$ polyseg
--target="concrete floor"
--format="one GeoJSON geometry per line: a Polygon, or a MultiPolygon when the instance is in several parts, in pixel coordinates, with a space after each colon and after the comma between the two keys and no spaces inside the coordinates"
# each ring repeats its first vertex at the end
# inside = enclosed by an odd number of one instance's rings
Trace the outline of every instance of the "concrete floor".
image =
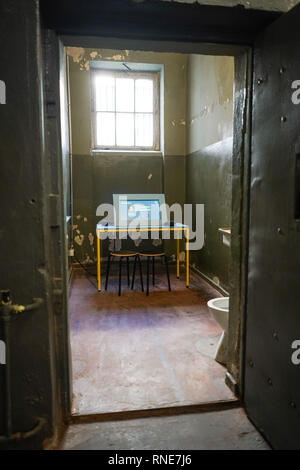
{"type": "Polygon", "coordinates": [[[268,450],[269,446],[249,421],[242,409],[229,410],[187,415],[140,419],[89,424],[71,425],[68,429],[60,446],[62,450],[175,450],[268,450]]]}
{"type": "Polygon", "coordinates": [[[233,394],[224,383],[225,369],[214,360],[214,354],[221,330],[209,313],[206,304],[210,299],[221,295],[198,276],[191,274],[191,288],[186,290],[184,278],[177,280],[173,265],[171,269],[172,293],[167,290],[165,271],[158,264],[155,289],[152,288],[148,298],[140,291],[138,278],[134,292],[127,288],[125,274],[123,278],[124,289],[120,298],[117,294],[117,272],[113,272],[107,292],[98,293],[95,287],[95,278],[88,277],[82,269],[76,269],[73,279],[70,298],[71,328],[71,341],[73,368],[73,389],[74,395],[73,414],[91,414],[187,405],[221,400],[234,399],[233,394]]]}

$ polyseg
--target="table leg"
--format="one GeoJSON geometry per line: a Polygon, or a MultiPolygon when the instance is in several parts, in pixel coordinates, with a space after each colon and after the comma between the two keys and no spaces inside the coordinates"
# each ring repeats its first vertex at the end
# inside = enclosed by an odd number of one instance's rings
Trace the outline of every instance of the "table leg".
{"type": "Polygon", "coordinates": [[[189,285],[189,230],[187,227],[186,232],[186,286],[188,289],[189,285]]]}
{"type": "Polygon", "coordinates": [[[180,241],[179,236],[178,238],[179,233],[177,231],[177,237],[178,237],[177,240],[177,277],[179,280],[180,274],[180,262],[179,258],[180,252],[180,241]]]}
{"type": "Polygon", "coordinates": [[[97,271],[98,287],[98,291],[101,292],[101,254],[100,237],[100,233],[101,232],[97,231],[97,271]]]}

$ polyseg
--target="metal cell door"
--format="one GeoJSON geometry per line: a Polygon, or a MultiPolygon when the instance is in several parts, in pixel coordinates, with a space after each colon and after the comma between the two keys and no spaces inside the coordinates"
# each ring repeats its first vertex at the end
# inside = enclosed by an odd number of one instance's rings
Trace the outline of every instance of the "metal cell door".
{"type": "Polygon", "coordinates": [[[275,449],[300,449],[300,365],[291,357],[297,358],[297,352],[292,347],[295,340],[300,340],[300,202],[299,198],[300,178],[300,4],[288,13],[283,15],[266,29],[256,40],[254,50],[254,74],[252,128],[252,151],[250,205],[248,284],[246,326],[245,375],[245,403],[248,416],[264,434],[275,449]]]}

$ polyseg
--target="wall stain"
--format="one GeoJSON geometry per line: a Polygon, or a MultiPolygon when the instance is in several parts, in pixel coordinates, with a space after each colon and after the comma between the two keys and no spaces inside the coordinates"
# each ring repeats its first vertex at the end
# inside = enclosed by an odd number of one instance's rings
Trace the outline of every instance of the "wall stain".
{"type": "Polygon", "coordinates": [[[74,239],[75,243],[76,243],[80,246],[82,246],[85,238],[84,235],[77,235],[77,237],[76,235],[74,239]]]}
{"type": "Polygon", "coordinates": [[[93,234],[91,233],[90,232],[88,236],[90,244],[92,247],[94,244],[94,238],[95,238],[93,234]]]}

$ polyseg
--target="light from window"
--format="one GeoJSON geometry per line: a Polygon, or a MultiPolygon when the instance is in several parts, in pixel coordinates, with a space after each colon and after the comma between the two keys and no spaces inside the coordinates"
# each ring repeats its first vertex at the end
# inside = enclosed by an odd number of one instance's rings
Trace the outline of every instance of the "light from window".
{"type": "Polygon", "coordinates": [[[158,126],[159,114],[157,108],[158,97],[157,84],[157,75],[153,74],[143,74],[135,72],[129,73],[124,72],[114,73],[96,71],[94,75],[94,122],[95,146],[99,148],[120,148],[125,149],[129,148],[152,149],[158,149],[158,126]]]}

